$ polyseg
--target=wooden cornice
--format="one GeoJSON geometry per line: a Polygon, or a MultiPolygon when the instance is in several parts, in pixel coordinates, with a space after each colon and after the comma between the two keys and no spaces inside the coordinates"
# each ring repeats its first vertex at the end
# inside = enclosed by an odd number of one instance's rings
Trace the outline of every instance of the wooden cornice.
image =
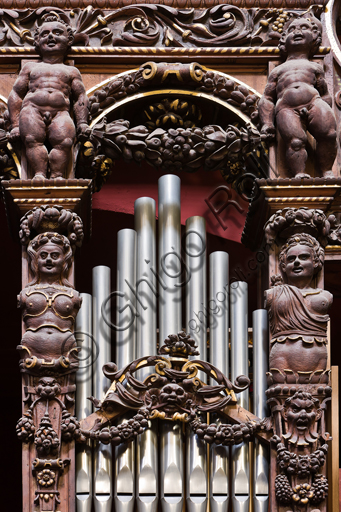
{"type": "MultiPolygon", "coordinates": [[[[136,3],[131,0],[93,0],[89,2],[85,0],[50,0],[47,4],[45,0],[0,0],[0,8],[9,9],[23,9],[28,8],[35,9],[48,6],[64,9],[85,8],[90,5],[95,8],[104,9],[115,9],[124,7],[136,3]]],[[[312,0],[227,0],[225,3],[241,8],[252,8],[256,7],[263,8],[277,8],[306,9],[310,6],[318,4],[325,6],[328,2],[327,0],[320,0],[319,2],[312,0]]],[[[211,8],[222,3],[218,0],[166,0],[161,1],[157,0],[149,0],[148,4],[163,4],[169,7],[184,9],[185,8],[211,8]]]]}

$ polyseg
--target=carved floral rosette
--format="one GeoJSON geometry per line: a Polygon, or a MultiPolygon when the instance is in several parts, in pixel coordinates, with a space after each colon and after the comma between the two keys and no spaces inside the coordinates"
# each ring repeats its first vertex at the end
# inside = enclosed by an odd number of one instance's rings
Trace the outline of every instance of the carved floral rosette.
{"type": "Polygon", "coordinates": [[[68,279],[73,262],[74,246],[80,245],[83,237],[83,228],[81,219],[74,213],[59,207],[44,206],[35,208],[24,216],[21,221],[20,238],[27,252],[30,265],[29,282],[18,297],[18,306],[23,312],[24,333],[18,349],[20,353],[20,368],[22,373],[24,392],[23,415],[17,423],[17,436],[27,446],[26,455],[32,468],[32,475],[35,481],[35,496],[34,503],[41,510],[56,511],[60,500],[60,492],[58,488],[58,480],[71,460],[64,455],[68,452],[67,445],[78,426],[70,420],[74,411],[75,373],[78,367],[78,349],[74,335],[74,322],[81,303],[80,296],[68,279]]]}

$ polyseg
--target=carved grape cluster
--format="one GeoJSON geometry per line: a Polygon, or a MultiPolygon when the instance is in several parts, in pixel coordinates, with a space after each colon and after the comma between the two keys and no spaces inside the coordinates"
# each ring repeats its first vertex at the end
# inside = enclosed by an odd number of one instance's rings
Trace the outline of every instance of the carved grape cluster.
{"type": "Polygon", "coordinates": [[[315,476],[313,484],[312,483],[313,496],[310,501],[315,505],[316,505],[322,502],[328,495],[328,482],[326,478],[322,475],[320,474],[315,476]]]}
{"type": "Polygon", "coordinates": [[[18,421],[16,427],[16,432],[19,440],[26,443],[31,441],[34,437],[35,431],[35,426],[32,417],[32,412],[30,408],[24,414],[18,421]]]}
{"type": "Polygon", "coordinates": [[[277,475],[275,479],[275,492],[277,500],[278,500],[281,504],[286,505],[290,504],[294,493],[292,488],[286,475],[277,475]]]}
{"type": "Polygon", "coordinates": [[[80,424],[76,417],[72,416],[68,411],[64,409],[62,413],[62,419],[61,428],[62,436],[63,440],[67,442],[73,439],[78,439],[82,437],[80,428],[80,424]]]}

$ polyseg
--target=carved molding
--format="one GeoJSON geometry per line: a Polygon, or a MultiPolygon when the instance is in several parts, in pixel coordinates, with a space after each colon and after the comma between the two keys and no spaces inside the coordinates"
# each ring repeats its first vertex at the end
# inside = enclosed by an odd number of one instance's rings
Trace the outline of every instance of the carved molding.
{"type": "MultiPolygon", "coordinates": [[[[159,4],[145,4],[123,5],[117,10],[107,11],[104,7],[88,6],[82,10],[80,5],[67,11],[59,6],[42,7],[33,10],[29,9],[14,11],[6,5],[0,17],[0,46],[12,48],[19,47],[24,51],[33,46],[34,28],[37,20],[46,12],[54,10],[73,27],[75,35],[74,47],[89,47],[89,51],[85,53],[91,53],[91,47],[101,48],[120,47],[156,47],[173,48],[240,47],[246,46],[255,48],[266,47],[277,47],[280,36],[290,20],[309,10],[319,15],[323,8],[317,5],[311,6],[306,1],[303,9],[299,4],[287,6],[284,1],[282,6],[265,5],[251,10],[252,5],[232,5],[228,4],[208,5],[206,9],[190,8],[184,9],[185,5],[172,6],[159,4]]],[[[73,51],[84,53],[81,48],[73,51]]]]}

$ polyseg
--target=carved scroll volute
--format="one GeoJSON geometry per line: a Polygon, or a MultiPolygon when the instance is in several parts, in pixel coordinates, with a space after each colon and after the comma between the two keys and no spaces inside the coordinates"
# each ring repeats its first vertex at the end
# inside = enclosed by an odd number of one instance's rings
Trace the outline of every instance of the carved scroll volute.
{"type": "Polygon", "coordinates": [[[265,303],[269,313],[270,329],[270,348],[267,396],[275,428],[273,443],[274,456],[271,476],[276,496],[277,511],[286,512],[291,505],[293,511],[326,510],[326,499],[328,492],[325,461],[330,437],[326,430],[326,419],[325,415],[331,394],[327,364],[327,329],[329,318],[328,314],[333,298],[329,292],[316,286],[316,275],[322,272],[324,261],[324,249],[329,233],[330,225],[323,212],[316,210],[287,208],[277,212],[269,220],[265,227],[267,242],[277,244],[277,267],[280,273],[272,276],[272,287],[265,292],[265,303]]]}
{"type": "Polygon", "coordinates": [[[24,510],[33,510],[34,504],[41,510],[56,511],[61,501],[68,503],[68,494],[73,493],[70,475],[74,468],[68,466],[72,458],[73,444],[69,443],[70,437],[69,433],[73,428],[70,419],[73,410],[75,386],[75,372],[78,366],[78,350],[74,334],[75,319],[81,304],[80,294],[75,290],[70,278],[75,247],[81,244],[83,236],[83,227],[81,219],[75,214],[60,207],[46,206],[32,209],[21,220],[20,238],[26,250],[29,264],[28,276],[23,276],[23,281],[28,283],[18,295],[18,306],[22,311],[24,332],[18,349],[20,354],[20,365],[25,393],[22,417],[17,424],[17,435],[24,444],[23,455],[24,461],[32,470],[29,479],[30,498],[24,505],[24,510]]]}

